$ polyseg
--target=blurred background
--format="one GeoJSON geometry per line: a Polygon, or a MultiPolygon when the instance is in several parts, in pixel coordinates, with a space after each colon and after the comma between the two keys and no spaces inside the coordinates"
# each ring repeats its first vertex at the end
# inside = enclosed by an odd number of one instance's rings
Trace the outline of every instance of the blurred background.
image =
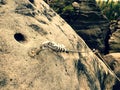
{"type": "Polygon", "coordinates": [[[99,5],[100,8],[104,15],[106,15],[109,20],[113,20],[117,19],[120,15],[120,0],[96,0],[98,5],[99,5]]]}

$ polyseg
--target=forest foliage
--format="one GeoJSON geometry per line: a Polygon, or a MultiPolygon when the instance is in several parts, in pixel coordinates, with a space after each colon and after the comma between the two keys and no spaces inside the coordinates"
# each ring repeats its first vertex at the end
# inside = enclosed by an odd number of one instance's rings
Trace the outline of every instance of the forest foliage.
{"type": "Polygon", "coordinates": [[[74,0],[43,0],[45,1],[49,4],[51,8],[53,8],[59,15],[60,13],[60,15],[65,13],[66,12],[70,12],[74,11],[73,7],[72,6],[72,2],[74,2],[74,0]]]}
{"type": "Polygon", "coordinates": [[[99,0],[97,3],[101,10],[104,15],[106,15],[109,20],[116,20],[119,16],[120,18],[120,1],[113,2],[115,1],[113,0],[109,1],[111,0],[103,1],[99,0]]]}

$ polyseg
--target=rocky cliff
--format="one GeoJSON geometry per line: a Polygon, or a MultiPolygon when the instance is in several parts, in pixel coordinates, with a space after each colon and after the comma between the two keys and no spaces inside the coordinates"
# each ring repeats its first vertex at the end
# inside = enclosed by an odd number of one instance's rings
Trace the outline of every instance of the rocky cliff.
{"type": "Polygon", "coordinates": [[[115,79],[114,75],[100,59],[91,51],[85,43],[74,31],[71,27],[42,0],[0,0],[0,90],[112,90],[113,86],[115,83],[115,79]]]}
{"type": "Polygon", "coordinates": [[[110,25],[112,25],[111,28],[112,35],[110,37],[109,42],[110,50],[108,51],[116,53],[114,52],[120,52],[120,18],[118,18],[118,20],[112,24],[110,25]],[[112,27],[113,27],[113,28],[112,29],[112,27]]]}
{"type": "Polygon", "coordinates": [[[60,1],[58,0],[51,0],[50,6],[54,8],[54,10],[58,10],[57,11],[61,16],[61,17],[65,19],[77,33],[78,34],[82,37],[91,49],[95,48],[96,49],[97,49],[103,53],[105,54],[108,53],[108,41],[110,32],[109,29],[109,22],[105,15],[102,14],[100,9],[97,5],[95,0],[69,0],[69,2],[65,0],[60,1]],[[60,3],[57,3],[58,2],[60,3]],[[64,5],[61,5],[62,4],[64,5]]]}
{"type": "MultiPolygon", "coordinates": [[[[120,77],[120,53],[112,53],[108,54],[104,56],[105,60],[113,71],[115,72],[119,79],[120,77]]],[[[113,85],[113,90],[119,90],[120,88],[120,81],[116,80],[115,84],[116,83],[117,84],[113,85]]]]}

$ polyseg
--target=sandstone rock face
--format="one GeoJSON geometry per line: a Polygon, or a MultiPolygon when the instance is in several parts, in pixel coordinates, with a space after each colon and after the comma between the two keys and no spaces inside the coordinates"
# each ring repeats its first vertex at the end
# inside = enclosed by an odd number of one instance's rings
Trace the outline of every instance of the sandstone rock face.
{"type": "MultiPolygon", "coordinates": [[[[98,58],[94,54],[88,47],[85,43],[74,31],[71,27],[47,5],[41,0],[0,0],[0,90],[112,90],[113,84],[114,86],[115,77],[111,75],[111,72],[107,68],[105,64],[98,58]],[[78,52],[70,52],[68,53],[56,51],[46,47],[40,48],[45,41],[51,41],[56,43],[63,44],[67,49],[71,50],[80,51],[78,52]]],[[[60,48],[64,46],[56,44],[60,48]]],[[[54,47],[55,48],[58,50],[58,48],[54,47]]]]}
{"type": "Polygon", "coordinates": [[[106,17],[101,13],[99,8],[96,3],[95,0],[84,0],[80,2],[80,7],[78,16],[74,16],[77,18],[71,23],[73,23],[72,26],[75,30],[86,42],[90,48],[95,48],[99,50],[103,53],[107,53],[108,52],[107,49],[107,42],[108,42],[107,40],[109,32],[108,25],[109,27],[109,23],[106,17]]]}
{"type": "MultiPolygon", "coordinates": [[[[115,73],[118,77],[119,79],[120,77],[120,53],[111,53],[107,55],[106,54],[105,59],[106,61],[110,67],[115,73]]],[[[116,80],[116,82],[114,86],[113,85],[113,90],[119,90],[120,88],[120,81],[116,80]]]]}
{"type": "Polygon", "coordinates": [[[66,12],[61,15],[74,29],[85,41],[91,49],[95,48],[99,50],[103,53],[108,53],[108,46],[109,30],[109,22],[108,20],[101,12],[95,1],[95,0],[72,0],[71,3],[72,3],[74,10],[74,12],[66,12]],[[73,4],[72,2],[73,1],[73,4]]]}
{"type": "Polygon", "coordinates": [[[112,31],[112,34],[109,40],[110,52],[120,52],[120,18],[118,18],[118,19],[114,26],[115,27],[112,31]]]}

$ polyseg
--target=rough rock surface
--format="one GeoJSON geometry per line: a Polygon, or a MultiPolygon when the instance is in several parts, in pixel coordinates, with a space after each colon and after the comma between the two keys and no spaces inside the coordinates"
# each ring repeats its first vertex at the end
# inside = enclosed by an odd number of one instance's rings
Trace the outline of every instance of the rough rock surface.
{"type": "MultiPolygon", "coordinates": [[[[109,30],[109,22],[107,18],[102,14],[98,6],[97,5],[95,0],[70,0],[67,5],[65,9],[68,8],[68,10],[62,12],[59,10],[58,12],[72,27],[85,41],[92,50],[94,48],[97,49],[103,53],[108,53],[108,46],[109,30]],[[72,5],[74,9],[72,10],[71,11],[72,6],[70,9],[71,4],[72,5]]],[[[55,9],[57,8],[61,8],[61,4],[59,7],[59,3],[56,4],[52,3],[56,1],[52,1],[50,5],[55,7],[55,9]]],[[[64,0],[61,1],[60,2],[59,0],[60,4],[66,1],[64,0]]]]}
{"type": "Polygon", "coordinates": [[[118,18],[118,19],[114,26],[113,25],[114,28],[112,30],[112,34],[109,40],[109,44],[110,50],[108,51],[116,53],[114,52],[120,52],[120,18],[118,18]]]}
{"type": "Polygon", "coordinates": [[[115,77],[111,75],[110,71],[109,71],[104,63],[96,56],[94,54],[87,46],[83,40],[76,34],[72,28],[51,9],[50,9],[48,5],[43,2],[45,1],[39,0],[0,0],[0,90],[112,90],[113,84],[114,86],[115,77]],[[78,53],[74,53],[56,52],[50,49],[43,49],[39,47],[46,41],[52,41],[56,43],[64,44],[67,49],[81,51],[78,53]]]}
{"type": "MultiPolygon", "coordinates": [[[[120,53],[111,53],[109,54],[108,54],[105,56],[104,57],[106,61],[110,67],[116,74],[120,79],[120,53]]],[[[117,79],[116,82],[114,86],[113,85],[113,90],[120,90],[120,83],[117,79]]]]}
{"type": "Polygon", "coordinates": [[[108,38],[109,30],[108,26],[109,28],[109,23],[107,19],[101,12],[95,1],[96,0],[80,0],[80,2],[78,2],[80,6],[79,9],[79,13],[78,10],[77,10],[76,14],[78,14],[71,17],[75,17],[73,18],[75,19],[70,22],[72,27],[73,27],[78,34],[83,38],[91,49],[94,48],[98,49],[98,50],[102,52],[100,53],[108,53],[107,49],[108,45],[107,46],[108,40],[107,42],[108,38]]]}

